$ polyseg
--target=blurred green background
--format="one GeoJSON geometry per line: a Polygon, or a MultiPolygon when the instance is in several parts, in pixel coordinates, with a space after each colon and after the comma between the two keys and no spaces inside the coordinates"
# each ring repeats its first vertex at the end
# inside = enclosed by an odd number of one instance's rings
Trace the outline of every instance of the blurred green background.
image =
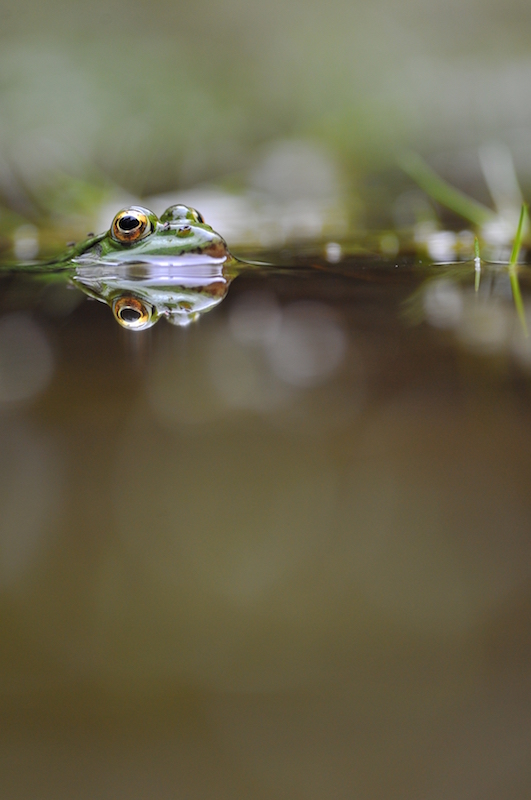
{"type": "MultiPolygon", "coordinates": [[[[531,62],[528,39],[531,8],[522,0],[450,0],[351,1],[273,0],[268,3],[206,0],[190,3],[101,0],[90,2],[3,0],[0,5],[0,196],[4,209],[4,231],[12,218],[5,209],[38,224],[68,219],[68,229],[76,231],[101,203],[189,190],[208,183],[236,193],[269,191],[262,167],[274,147],[289,142],[312,147],[318,161],[304,160],[298,172],[315,174],[309,195],[317,197],[323,180],[345,210],[348,228],[394,225],[393,202],[410,183],[396,167],[396,156],[408,148],[422,153],[445,177],[488,203],[488,192],[481,173],[478,147],[494,142],[508,146],[523,186],[531,179],[531,62]],[[329,171],[322,175],[323,158],[329,171]]],[[[304,183],[299,193],[308,198],[308,185],[304,183]]]]}

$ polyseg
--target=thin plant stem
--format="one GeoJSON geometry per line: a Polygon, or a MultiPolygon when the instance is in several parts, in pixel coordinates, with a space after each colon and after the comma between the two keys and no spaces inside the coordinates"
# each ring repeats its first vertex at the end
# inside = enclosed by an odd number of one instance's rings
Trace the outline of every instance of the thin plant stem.
{"type": "Polygon", "coordinates": [[[480,249],[478,237],[475,237],[474,244],[474,251],[475,255],[474,259],[475,271],[475,291],[478,292],[479,291],[481,272],[481,266],[480,249]]]}
{"type": "Polygon", "coordinates": [[[523,204],[521,210],[518,226],[509,263],[509,273],[512,292],[515,305],[525,337],[529,337],[521,292],[518,279],[517,268],[517,263],[523,237],[524,224],[527,217],[527,205],[523,204]]]}
{"type": "Polygon", "coordinates": [[[521,210],[519,220],[512,251],[509,264],[509,268],[514,268],[517,263],[518,257],[522,243],[524,226],[527,216],[527,211],[528,209],[527,204],[523,203],[521,210]]]}

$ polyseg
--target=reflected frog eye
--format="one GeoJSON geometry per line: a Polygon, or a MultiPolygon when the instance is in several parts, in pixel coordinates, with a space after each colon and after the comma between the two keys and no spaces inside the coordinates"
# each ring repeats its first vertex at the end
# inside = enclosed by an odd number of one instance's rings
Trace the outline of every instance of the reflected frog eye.
{"type": "Polygon", "coordinates": [[[119,212],[115,217],[112,223],[111,230],[111,234],[114,239],[122,243],[134,242],[144,238],[152,232],[152,223],[146,212],[139,208],[132,207],[119,212]]]}
{"type": "Polygon", "coordinates": [[[125,328],[139,330],[143,328],[148,327],[152,324],[153,308],[148,304],[136,297],[131,295],[125,295],[115,299],[112,304],[112,310],[117,321],[125,328]]]}

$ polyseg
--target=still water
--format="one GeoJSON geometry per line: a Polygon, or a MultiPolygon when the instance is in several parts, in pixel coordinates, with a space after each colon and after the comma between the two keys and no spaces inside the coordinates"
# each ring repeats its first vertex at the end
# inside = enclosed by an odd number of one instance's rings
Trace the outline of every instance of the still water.
{"type": "Polygon", "coordinates": [[[275,255],[278,266],[242,269],[222,302],[187,328],[161,321],[147,330],[124,330],[104,303],[89,301],[79,288],[6,274],[0,284],[0,626],[0,794],[3,800],[233,798],[326,800],[524,798],[531,792],[531,557],[531,343],[524,326],[531,326],[531,283],[524,267],[519,274],[525,316],[515,312],[507,270],[483,265],[479,287],[473,263],[435,268],[401,259],[325,258],[318,253],[275,255]]]}

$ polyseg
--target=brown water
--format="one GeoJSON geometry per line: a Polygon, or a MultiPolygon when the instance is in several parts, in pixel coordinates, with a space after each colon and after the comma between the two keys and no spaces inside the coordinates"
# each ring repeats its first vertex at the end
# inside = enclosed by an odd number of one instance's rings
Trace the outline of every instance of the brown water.
{"type": "MultiPolygon", "coordinates": [[[[57,285],[38,291],[30,280],[3,279],[0,326],[0,795],[3,800],[217,798],[488,800],[529,798],[531,790],[531,402],[531,346],[515,311],[506,273],[486,270],[475,293],[473,267],[462,265],[459,277],[398,262],[349,261],[334,265],[303,258],[289,270],[259,270],[239,275],[222,305],[185,330],[161,322],[143,333],[120,330],[107,307],[57,285]]],[[[527,275],[520,282],[527,303],[527,275]]]]}

